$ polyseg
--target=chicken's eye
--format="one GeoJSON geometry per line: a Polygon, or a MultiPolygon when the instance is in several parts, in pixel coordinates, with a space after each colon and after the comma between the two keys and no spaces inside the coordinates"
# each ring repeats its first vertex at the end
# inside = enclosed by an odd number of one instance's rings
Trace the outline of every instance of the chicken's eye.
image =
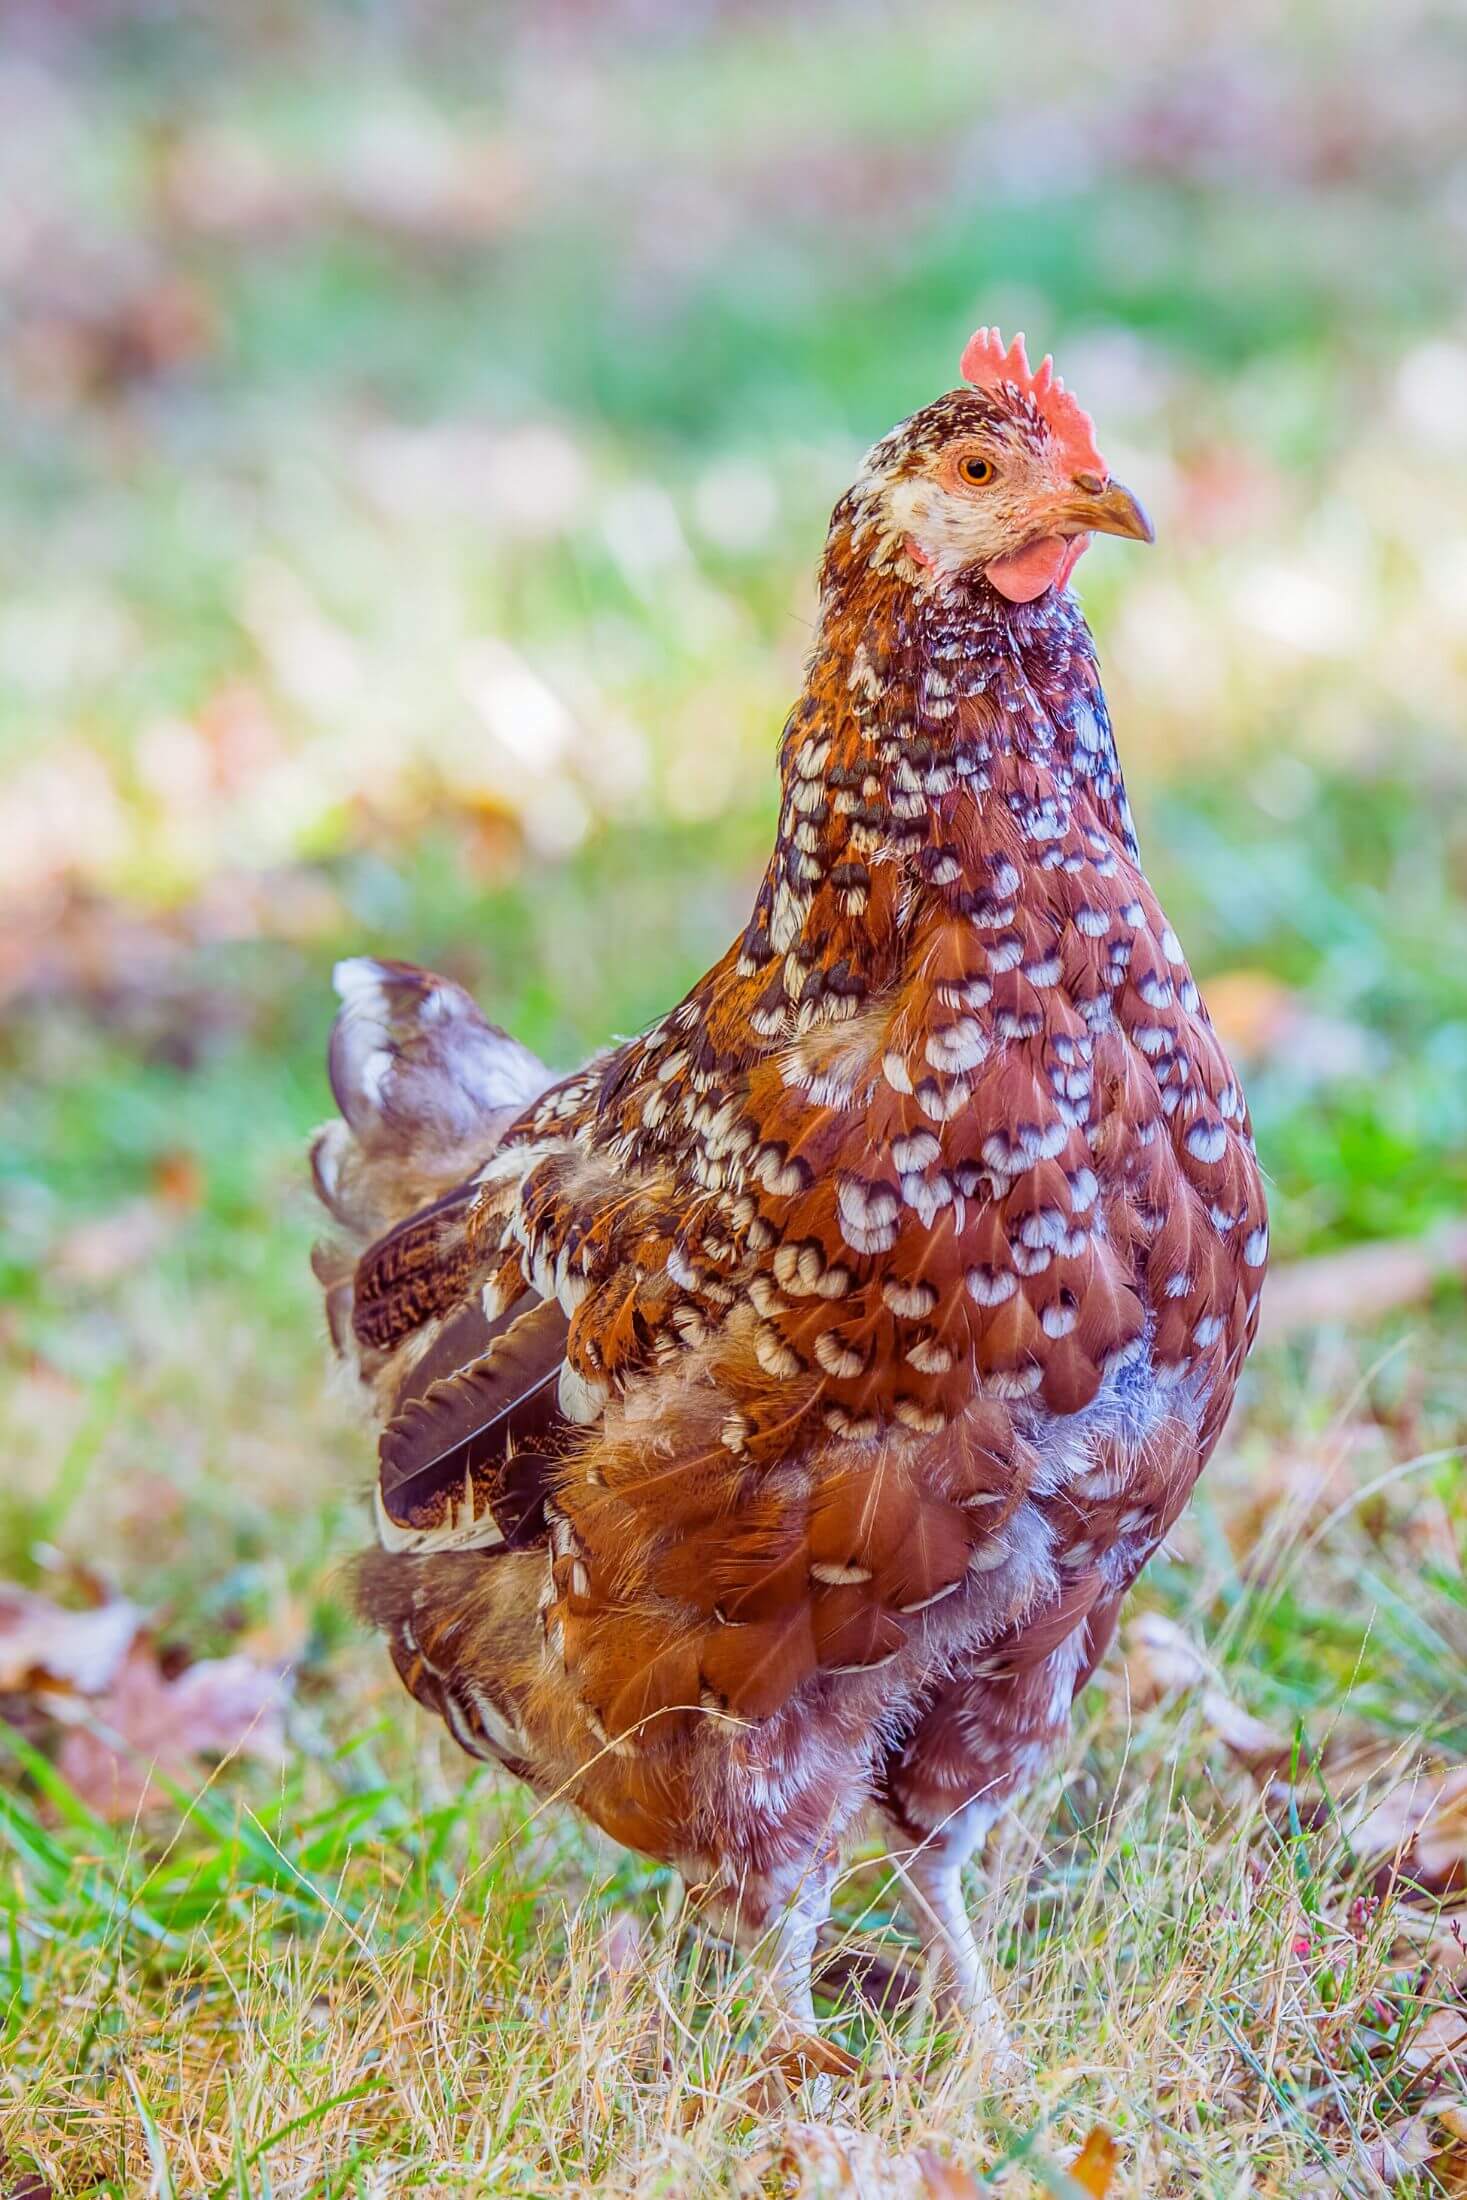
{"type": "Polygon", "coordinates": [[[991,460],[983,456],[973,455],[964,458],[960,463],[958,471],[964,482],[974,486],[986,485],[994,478],[995,468],[991,460]]]}

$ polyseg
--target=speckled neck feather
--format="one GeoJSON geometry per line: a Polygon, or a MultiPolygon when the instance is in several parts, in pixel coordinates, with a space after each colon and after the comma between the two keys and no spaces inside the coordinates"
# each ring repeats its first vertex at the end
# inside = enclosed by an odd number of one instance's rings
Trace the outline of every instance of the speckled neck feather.
{"type": "Polygon", "coordinates": [[[1055,589],[1030,605],[1009,604],[978,575],[904,577],[869,562],[859,506],[850,499],[836,514],[823,566],[821,622],[803,697],[787,728],[779,756],[783,792],[776,843],[741,950],[740,974],[770,970],[771,983],[749,1020],[766,1037],[781,1032],[792,1009],[797,1030],[824,1016],[848,1014],[895,969],[900,931],[926,905],[969,916],[992,892],[983,820],[1007,813],[1024,823],[1042,867],[1047,843],[1056,853],[1075,807],[1134,859],[1135,839],[1089,632],[1069,592],[1055,589]]]}

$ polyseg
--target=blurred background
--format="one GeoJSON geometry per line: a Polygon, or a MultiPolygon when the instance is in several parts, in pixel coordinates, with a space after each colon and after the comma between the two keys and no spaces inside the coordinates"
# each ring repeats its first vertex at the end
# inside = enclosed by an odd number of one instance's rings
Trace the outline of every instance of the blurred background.
{"type": "MultiPolygon", "coordinates": [[[[457,0],[10,1],[0,73],[0,1250],[4,1288],[0,1574],[100,1562],[204,1645],[245,1640],[285,1655],[346,1629],[328,1565],[360,1537],[367,1448],[324,1392],[302,1140],[329,1106],[322,1066],[335,956],[385,950],[448,970],[553,1062],[640,1026],[703,969],[743,918],[773,821],[775,739],[800,677],[826,516],[870,440],[951,381],[968,330],[992,320],[1053,351],[1159,528],[1153,553],[1102,543],[1081,569],[1149,865],[1249,1078],[1283,1257],[1414,1233],[1467,1208],[1467,310],[1467,24],[1447,5],[1053,5],[457,4],[457,0]]],[[[1466,1344],[1448,1323],[1413,1394],[1413,1439],[1459,1428],[1466,1344]]]]}
{"type": "MultiPolygon", "coordinates": [[[[1399,1245],[1467,1221],[1467,25],[1456,3],[995,0],[536,0],[4,0],[0,78],[0,2184],[33,2147],[58,2192],[171,2190],[254,2189],[253,2163],[409,2161],[440,2191],[448,2158],[491,2159],[510,2103],[526,2192],[562,2188],[546,2163],[663,2157],[680,2112],[636,2091],[636,2042],[587,2030],[580,2078],[557,2025],[569,1944],[613,2020],[666,1879],[457,1753],[350,1617],[343,1561],[369,1537],[370,1443],[327,1382],[304,1140],[331,1107],[322,1064],[337,956],[385,951],[448,971],[551,1062],[566,1064],[673,1002],[741,926],[773,831],[777,735],[802,677],[826,518],[871,440],[952,381],[967,333],[992,321],[1054,355],[1158,525],[1155,550],[1101,541],[1080,569],[1151,874],[1246,1077],[1274,1209],[1275,1262],[1332,1262],[1293,1331],[1254,1354],[1230,1434],[1082,1709],[1077,1743],[1004,1837],[1025,1898],[999,1941],[1057,2089],[1095,2072],[1100,2114],[1175,2146],[1187,2189],[1303,2191],[1317,2123],[1342,2150],[1467,2038],[1463,1941],[1419,1897],[1467,1885],[1467,1329],[1459,1283],[1399,1290],[1399,1245]],[[1399,1902],[1294,1838],[1334,1806],[1279,1781],[1300,1736],[1333,1797],[1404,1763],[1407,1782],[1344,1839],[1415,1872],[1399,1902]]],[[[723,2143],[715,2029],[705,2114],[667,2191],[723,2143]]],[[[886,1915],[875,1866],[842,1900],[863,1929],[886,1915]]]]}

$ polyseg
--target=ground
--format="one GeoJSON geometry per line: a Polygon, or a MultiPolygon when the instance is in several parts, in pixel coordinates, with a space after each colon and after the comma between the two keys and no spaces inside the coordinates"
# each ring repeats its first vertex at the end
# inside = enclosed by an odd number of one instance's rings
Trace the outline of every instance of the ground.
{"type": "MultiPolygon", "coordinates": [[[[968,327],[992,319],[1052,348],[1159,527],[1154,551],[1101,544],[1081,570],[1151,873],[1247,1073],[1282,1263],[1423,1237],[1467,1212],[1467,449],[1460,114],[1467,55],[1451,17],[1212,23],[1138,0],[1118,38],[1076,4],[1023,19],[988,9],[505,10],[275,5],[226,33],[212,10],[82,1],[19,9],[0,79],[7,343],[0,379],[0,1265],[0,1577],[78,1610],[118,1592],[143,1609],[137,1652],[158,1690],[224,1657],[267,1709],[130,1807],[106,1779],[118,1696],[9,1693],[0,1810],[0,2190],[34,2167],[55,2193],[940,2192],[928,2145],[1006,2195],[1066,2191],[1061,2168],[1096,2124],[1119,2142],[1113,2195],[1459,2191],[1467,1963],[1440,1904],[1467,1881],[1456,1773],[1467,1753],[1467,1338],[1456,1284],[1384,1311],[1385,1259],[1257,1353],[1221,1453],[1080,1713],[1073,1750],[1001,1832],[974,1891],[1029,2074],[997,2090],[915,2010],[831,2009],[869,2078],[773,2118],[752,2080],[743,1976],[680,1929],[669,1877],[458,1757],[351,1620],[344,1566],[369,1533],[370,1446],[326,1381],[302,1143],[329,1105],[322,1066],[332,959],[365,948],[435,963],[556,1063],[642,1024],[702,970],[744,914],[773,816],[773,745],[799,676],[824,517],[866,441],[950,380],[968,327]]],[[[836,1905],[855,1946],[898,1932],[881,1868],[857,1858],[836,1905]]]]}

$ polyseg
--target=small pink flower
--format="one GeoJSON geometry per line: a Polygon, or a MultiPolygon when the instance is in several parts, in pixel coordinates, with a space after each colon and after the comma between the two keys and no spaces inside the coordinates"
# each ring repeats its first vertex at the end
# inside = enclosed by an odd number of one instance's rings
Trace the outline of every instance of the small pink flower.
{"type": "Polygon", "coordinates": [[[1298,1934],[1292,1942],[1293,1953],[1297,1956],[1303,1958],[1309,1955],[1312,1943],[1309,1934],[1298,1934]]]}

